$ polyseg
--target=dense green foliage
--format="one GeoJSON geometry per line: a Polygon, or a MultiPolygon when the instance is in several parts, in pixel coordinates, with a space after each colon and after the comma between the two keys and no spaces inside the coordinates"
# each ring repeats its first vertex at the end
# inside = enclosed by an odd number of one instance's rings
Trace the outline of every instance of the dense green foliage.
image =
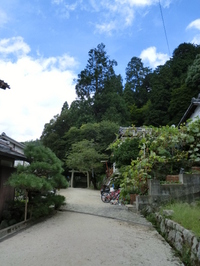
{"type": "Polygon", "coordinates": [[[42,216],[48,214],[50,210],[49,208],[52,204],[55,207],[59,205],[58,203],[60,199],[60,204],[64,203],[64,199],[59,197],[50,191],[54,191],[57,189],[63,188],[69,186],[65,178],[62,174],[63,170],[62,163],[50,149],[45,147],[41,145],[34,145],[32,142],[25,147],[24,153],[30,163],[27,165],[18,165],[16,172],[12,174],[8,181],[8,184],[23,192],[22,197],[24,194],[27,203],[27,195],[29,202],[30,208],[32,211],[31,215],[34,217],[42,216]]]}
{"type": "Polygon", "coordinates": [[[66,164],[70,169],[73,169],[78,170],[82,172],[88,171],[91,175],[91,179],[95,188],[97,188],[95,175],[101,170],[103,166],[101,162],[102,156],[95,148],[95,144],[93,140],[89,141],[90,140],[82,140],[82,141],[72,144],[72,148],[70,152],[67,157],[66,164]]]}
{"type": "Polygon", "coordinates": [[[191,124],[191,120],[187,127],[182,126],[182,131],[184,127],[185,134],[187,134],[186,144],[189,146],[185,148],[187,148],[189,155],[189,160],[194,162],[195,166],[200,165],[200,119],[195,119],[191,124]]]}
{"type": "MultiPolygon", "coordinates": [[[[59,159],[66,163],[67,156],[72,152],[72,145],[80,142],[84,140],[88,140],[89,149],[92,140],[97,154],[101,156],[106,154],[110,156],[112,151],[107,148],[115,139],[118,132],[119,126],[152,126],[156,127],[170,125],[177,125],[185,112],[191,101],[192,97],[198,97],[199,89],[200,46],[187,43],[180,44],[174,51],[172,56],[164,65],[160,66],[153,70],[145,66],[140,58],[133,56],[127,64],[125,71],[126,75],[124,86],[121,75],[115,74],[115,69],[117,62],[109,57],[106,52],[105,45],[101,43],[97,47],[90,50],[88,54],[89,58],[85,67],[80,73],[77,78],[75,87],[77,98],[69,107],[67,101],[65,101],[61,110],[60,114],[55,115],[50,122],[45,124],[41,139],[42,143],[53,151],[59,159]]],[[[116,161],[127,160],[126,164],[134,155],[126,155],[130,158],[124,158],[119,154],[115,154],[116,161]]],[[[65,167],[65,173],[72,165],[68,163],[65,167]]],[[[82,166],[78,168],[81,170],[82,166]]]]}
{"type": "Polygon", "coordinates": [[[99,123],[93,123],[83,124],[79,129],[75,127],[71,127],[69,131],[65,133],[64,139],[66,142],[66,161],[65,161],[67,168],[71,169],[75,169],[81,171],[88,171],[91,177],[91,179],[95,188],[98,186],[96,184],[102,173],[106,174],[105,173],[105,165],[101,163],[101,160],[109,160],[110,150],[107,150],[108,145],[114,140],[116,136],[115,133],[119,131],[119,126],[112,122],[107,121],[103,121],[99,123]]]}
{"type": "Polygon", "coordinates": [[[112,154],[111,159],[114,164],[114,162],[116,163],[116,167],[119,168],[126,165],[130,165],[132,160],[136,160],[139,154],[139,140],[136,136],[136,138],[126,138],[124,141],[120,142],[120,140],[118,140],[112,145],[110,145],[110,149],[112,150],[112,154]]]}
{"type": "MultiPolygon", "coordinates": [[[[117,183],[120,183],[123,192],[131,190],[137,191],[138,194],[146,194],[148,189],[147,182],[148,179],[156,179],[162,181],[166,180],[166,176],[169,175],[179,174],[181,168],[183,168],[185,172],[191,171],[191,166],[196,166],[200,164],[200,143],[199,145],[200,137],[200,118],[186,125],[183,125],[179,128],[173,126],[151,127],[146,127],[144,134],[138,133],[140,151],[136,159],[132,159],[130,165],[124,165],[124,167],[120,169],[121,174],[118,178],[117,183]]],[[[120,144],[119,140],[115,149],[121,150],[121,146],[124,142],[122,139],[120,144]]]]}

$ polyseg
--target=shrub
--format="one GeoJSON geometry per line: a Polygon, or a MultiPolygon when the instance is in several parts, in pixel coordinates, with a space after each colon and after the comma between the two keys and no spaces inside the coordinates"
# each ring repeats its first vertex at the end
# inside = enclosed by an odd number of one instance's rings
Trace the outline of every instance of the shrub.
{"type": "Polygon", "coordinates": [[[57,210],[63,205],[65,205],[65,197],[61,195],[54,195],[52,201],[54,205],[55,210],[57,210]]]}

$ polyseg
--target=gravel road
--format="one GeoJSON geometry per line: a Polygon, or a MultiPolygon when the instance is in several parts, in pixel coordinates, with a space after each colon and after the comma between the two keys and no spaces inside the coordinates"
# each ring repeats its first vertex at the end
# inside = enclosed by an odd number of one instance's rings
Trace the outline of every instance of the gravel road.
{"type": "Polygon", "coordinates": [[[169,266],[182,265],[179,260],[173,254],[173,250],[157,232],[146,219],[138,214],[128,210],[123,206],[118,206],[104,203],[100,200],[100,192],[87,189],[77,189],[69,188],[65,190],[58,192],[66,197],[66,206],[55,215],[48,219],[24,230],[0,243],[0,265],[5,266],[70,266],[74,265],[87,266],[96,266],[100,265],[111,266],[118,266],[122,265],[129,266],[169,266]]]}

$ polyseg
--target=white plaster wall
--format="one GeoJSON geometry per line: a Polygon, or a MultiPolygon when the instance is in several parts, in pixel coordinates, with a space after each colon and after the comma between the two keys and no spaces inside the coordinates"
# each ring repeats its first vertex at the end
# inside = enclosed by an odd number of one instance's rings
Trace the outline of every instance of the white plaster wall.
{"type": "Polygon", "coordinates": [[[200,106],[198,106],[193,114],[191,115],[191,119],[194,120],[197,118],[200,118],[200,106]]]}

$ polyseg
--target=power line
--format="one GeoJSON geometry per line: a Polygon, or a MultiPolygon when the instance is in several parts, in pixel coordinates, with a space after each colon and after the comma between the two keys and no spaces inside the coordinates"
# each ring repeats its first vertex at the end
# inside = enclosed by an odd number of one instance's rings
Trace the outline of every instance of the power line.
{"type": "Polygon", "coordinates": [[[161,5],[160,0],[159,0],[159,4],[161,16],[163,24],[164,31],[167,45],[168,49],[169,56],[171,56],[169,45],[167,34],[164,20],[162,9],[161,5]]]}

